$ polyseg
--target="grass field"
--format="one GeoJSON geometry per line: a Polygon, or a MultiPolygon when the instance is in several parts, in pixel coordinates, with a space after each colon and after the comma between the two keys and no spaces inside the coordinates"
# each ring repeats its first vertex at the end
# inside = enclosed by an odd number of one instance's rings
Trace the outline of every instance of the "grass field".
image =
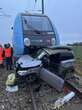
{"type": "Polygon", "coordinates": [[[73,50],[75,55],[76,61],[78,63],[82,64],[82,46],[73,46],[73,50]]]}
{"type": "Polygon", "coordinates": [[[75,68],[80,75],[82,75],[82,46],[73,46],[74,56],[75,54],[76,63],[75,68]]]}

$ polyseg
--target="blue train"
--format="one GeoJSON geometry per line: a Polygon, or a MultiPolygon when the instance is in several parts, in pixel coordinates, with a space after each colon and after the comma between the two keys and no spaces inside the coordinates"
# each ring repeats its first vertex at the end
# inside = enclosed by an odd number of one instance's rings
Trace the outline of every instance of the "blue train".
{"type": "Polygon", "coordinates": [[[31,48],[33,47],[37,48],[42,47],[51,47],[57,45],[61,44],[60,43],[59,36],[57,32],[55,27],[53,25],[51,21],[48,16],[41,14],[33,14],[25,13],[21,13],[17,15],[14,23],[13,30],[13,38],[12,42],[13,42],[14,53],[14,57],[19,57],[19,56],[24,54],[24,53],[28,52],[30,46],[31,48]]]}

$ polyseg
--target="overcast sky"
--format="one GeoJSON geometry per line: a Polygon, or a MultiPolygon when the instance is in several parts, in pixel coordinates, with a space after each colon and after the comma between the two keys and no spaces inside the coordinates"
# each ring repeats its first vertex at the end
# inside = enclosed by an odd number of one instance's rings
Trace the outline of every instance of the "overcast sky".
{"type": "MultiPolygon", "coordinates": [[[[45,2],[45,14],[46,14],[50,17],[52,21],[55,25],[57,29],[58,33],[60,37],[61,43],[69,43],[78,41],[82,41],[82,0],[44,0],[45,2]]],[[[36,10],[40,10],[41,8],[41,0],[36,0],[39,1],[35,4],[34,0],[0,0],[0,8],[3,8],[0,11],[0,15],[4,15],[2,16],[0,16],[0,43],[4,43],[11,42],[12,38],[12,32],[11,27],[13,24],[15,17],[17,13],[26,11],[27,10],[31,12],[31,11],[36,10]],[[5,16],[6,15],[8,16],[5,16]]]]}

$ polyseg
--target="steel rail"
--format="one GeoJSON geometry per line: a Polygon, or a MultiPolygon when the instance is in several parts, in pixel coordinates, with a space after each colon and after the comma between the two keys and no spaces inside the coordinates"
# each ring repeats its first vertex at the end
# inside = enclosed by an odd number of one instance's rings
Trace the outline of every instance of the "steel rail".
{"type": "Polygon", "coordinates": [[[31,84],[29,84],[29,88],[32,101],[33,105],[33,109],[34,108],[33,110],[38,110],[37,108],[36,101],[34,97],[33,90],[31,84]]]}

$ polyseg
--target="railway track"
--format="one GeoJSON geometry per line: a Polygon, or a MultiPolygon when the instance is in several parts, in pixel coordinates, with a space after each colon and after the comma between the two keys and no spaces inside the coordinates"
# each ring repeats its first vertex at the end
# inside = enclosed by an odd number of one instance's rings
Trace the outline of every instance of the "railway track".
{"type": "MultiPolygon", "coordinates": [[[[54,102],[59,98],[65,96],[65,93],[64,92],[58,93],[55,89],[51,87],[47,84],[45,82],[41,81],[38,83],[34,83],[30,85],[31,89],[29,87],[29,85],[27,84],[24,85],[24,82],[23,85],[22,84],[20,88],[19,86],[19,91],[15,93],[10,93],[6,91],[5,90],[5,80],[7,76],[7,74],[8,74],[10,73],[4,74],[2,74],[3,73],[6,71],[1,71],[1,75],[0,73],[1,77],[1,81],[2,81],[0,84],[1,84],[0,87],[0,110],[4,110],[2,109],[7,110],[35,110],[34,107],[34,101],[36,105],[35,109],[36,107],[39,110],[53,110],[49,108],[51,107],[51,106],[53,102],[54,102]],[[41,84],[41,86],[39,89],[39,85],[41,84]],[[31,94],[30,90],[32,91],[32,92],[31,94]],[[39,90],[36,90],[37,89],[39,90]],[[35,98],[32,98],[33,97],[35,98]]],[[[69,106],[68,107],[69,109],[69,106]]]]}
{"type": "Polygon", "coordinates": [[[33,108],[33,110],[38,110],[36,101],[34,95],[33,91],[32,86],[33,85],[29,84],[30,96],[32,98],[30,98],[32,102],[33,108]]]}
{"type": "MultiPolygon", "coordinates": [[[[31,108],[30,110],[32,109],[33,110],[56,110],[54,108],[54,104],[53,104],[57,99],[66,95],[64,92],[58,93],[55,89],[51,87],[47,84],[44,82],[45,83],[42,82],[41,86],[43,87],[39,87],[41,88],[38,87],[33,87],[37,84],[29,84],[28,88],[29,87],[30,100],[31,108]],[[36,89],[39,89],[37,88],[39,88],[40,89],[38,90],[36,92],[36,89]]],[[[67,88],[71,91],[72,90],[77,93],[78,96],[81,96],[82,94],[78,93],[80,92],[76,90],[76,89],[66,82],[66,85],[64,85],[68,87],[67,88]]]]}
{"type": "Polygon", "coordinates": [[[54,103],[57,99],[66,95],[63,91],[60,93],[58,93],[55,89],[51,87],[46,83],[41,80],[39,83],[34,82],[36,83],[34,83],[23,85],[23,89],[22,87],[20,87],[18,92],[14,94],[12,94],[8,93],[7,96],[7,100],[9,100],[8,102],[9,106],[13,107],[11,108],[16,108],[13,110],[55,110],[54,107],[54,103]]]}
{"type": "MultiPolygon", "coordinates": [[[[50,108],[54,108],[50,106],[53,104],[51,103],[55,102],[58,98],[65,96],[63,95],[67,95],[64,93],[64,91],[60,93],[57,92],[56,89],[55,89],[51,87],[45,82],[41,80],[37,83],[35,82],[36,83],[32,83],[24,85],[24,86],[26,89],[25,93],[26,92],[27,93],[25,97],[26,97],[24,101],[27,102],[27,105],[25,110],[53,110],[50,108]]],[[[76,94],[80,97],[82,96],[82,93],[74,86],[70,83],[66,81],[65,85],[68,89],[73,91],[77,93],[76,94]]],[[[24,110],[21,108],[24,108],[20,106],[23,102],[21,104],[19,100],[20,99],[17,99],[19,104],[19,105],[18,105],[20,109],[20,110],[24,110]]],[[[22,87],[21,90],[22,92],[22,87]]]]}
{"type": "MultiPolygon", "coordinates": [[[[63,97],[65,95],[64,92],[60,93],[58,93],[55,89],[51,87],[47,84],[46,83],[42,83],[41,87],[42,86],[44,87],[39,88],[38,86],[37,90],[38,88],[41,89],[36,92],[35,93],[35,88],[32,87],[35,85],[29,84],[30,96],[32,106],[32,110],[53,110],[49,107],[51,107],[52,103],[56,101],[59,97],[63,97]],[[46,90],[43,90],[44,89],[46,90]]],[[[70,83],[66,81],[65,85],[70,91],[74,91],[79,98],[82,99],[82,92],[76,87],[70,83]]]]}
{"type": "MultiPolygon", "coordinates": [[[[32,84],[29,84],[28,88],[29,86],[29,92],[30,96],[29,100],[31,105],[31,109],[34,110],[48,110],[44,107],[44,103],[43,105],[44,102],[42,103],[40,96],[39,98],[39,87],[35,88],[34,89],[32,84]],[[38,90],[36,90],[37,88],[38,90]]],[[[42,95],[43,95],[43,94],[42,93],[42,95]]]]}
{"type": "Polygon", "coordinates": [[[30,84],[28,85],[29,91],[29,96],[30,94],[29,98],[30,108],[29,110],[50,110],[48,106],[47,105],[48,102],[53,100],[56,99],[55,95],[53,94],[57,94],[58,96],[57,91],[54,91],[56,90],[52,88],[45,83],[42,82],[42,85],[41,82],[39,86],[39,84],[30,84]]]}
{"type": "Polygon", "coordinates": [[[81,87],[77,87],[77,84],[76,86],[72,83],[70,81],[66,81],[65,86],[67,86],[70,90],[74,91],[79,98],[82,99],[82,85],[81,87]]]}

